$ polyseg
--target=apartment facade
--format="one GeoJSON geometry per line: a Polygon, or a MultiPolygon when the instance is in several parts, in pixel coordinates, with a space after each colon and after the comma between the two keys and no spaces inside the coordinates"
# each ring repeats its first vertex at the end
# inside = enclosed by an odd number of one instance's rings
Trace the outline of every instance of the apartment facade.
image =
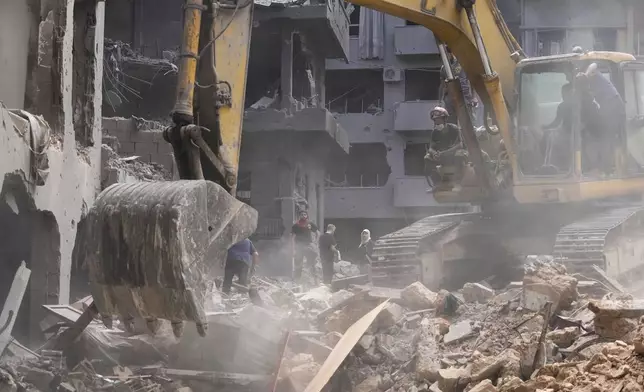
{"type": "MultiPolygon", "coordinates": [[[[425,216],[446,211],[461,210],[463,206],[439,205],[427,191],[429,187],[422,174],[424,146],[432,125],[428,115],[431,108],[438,104],[438,95],[440,60],[432,33],[423,27],[389,15],[357,7],[350,15],[350,58],[348,63],[327,59],[327,106],[347,132],[351,146],[349,154],[345,160],[337,161],[328,169],[325,220],[338,226],[339,238],[347,239],[346,250],[356,247],[361,229],[370,229],[375,238],[393,231],[425,216]]],[[[569,52],[576,44],[587,50],[614,50],[640,54],[643,49],[644,27],[636,22],[644,16],[644,3],[629,0],[609,2],[594,0],[547,1],[543,0],[497,0],[499,8],[509,28],[522,45],[528,56],[541,56],[569,52]]]]}
{"type": "MultiPolygon", "coordinates": [[[[239,169],[237,196],[259,211],[258,227],[253,237],[263,259],[263,273],[290,274],[290,265],[281,261],[289,259],[290,228],[300,210],[306,210],[315,222],[322,224],[324,219],[325,177],[328,162],[347,154],[349,146],[346,133],[324,105],[326,99],[325,60],[329,58],[347,61],[349,51],[349,19],[342,0],[287,1],[255,0],[245,100],[245,111],[239,169]]],[[[103,108],[108,116],[141,118],[167,124],[174,103],[176,80],[176,57],[179,52],[183,0],[113,0],[107,6],[106,31],[109,70],[105,73],[107,96],[103,108]]],[[[171,149],[161,138],[161,129],[151,133],[132,130],[119,130],[114,132],[122,142],[120,153],[163,164],[169,171],[173,169],[171,149]]]]}
{"type": "Polygon", "coordinates": [[[359,245],[361,230],[370,229],[373,238],[392,232],[430,214],[451,211],[456,207],[438,204],[428,191],[429,187],[423,171],[426,142],[433,125],[429,117],[430,110],[439,103],[440,66],[441,62],[433,34],[424,27],[399,18],[356,6],[350,14],[350,32],[349,61],[326,60],[326,105],[347,133],[351,147],[348,155],[343,159],[336,160],[328,167],[325,198],[325,222],[337,225],[340,249],[349,252],[359,245]]]}

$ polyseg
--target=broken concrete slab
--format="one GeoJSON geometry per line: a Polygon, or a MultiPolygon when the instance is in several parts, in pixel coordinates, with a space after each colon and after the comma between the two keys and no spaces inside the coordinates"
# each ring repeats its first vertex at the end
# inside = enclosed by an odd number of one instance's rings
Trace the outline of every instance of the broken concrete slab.
{"type": "Polygon", "coordinates": [[[334,279],[331,284],[332,291],[337,291],[343,289],[348,289],[352,285],[361,285],[369,283],[369,275],[366,274],[362,275],[353,276],[339,279],[334,279]]]}
{"type": "Polygon", "coordinates": [[[523,288],[521,300],[521,306],[529,310],[536,312],[540,311],[545,307],[547,303],[552,303],[554,308],[559,307],[560,296],[554,287],[549,284],[536,283],[532,284],[525,284],[523,288]]]}
{"type": "Polygon", "coordinates": [[[531,262],[525,266],[525,274],[523,279],[524,301],[524,307],[534,311],[540,311],[545,304],[544,301],[553,303],[553,309],[556,314],[561,310],[569,309],[572,303],[578,298],[577,283],[577,279],[567,274],[567,270],[563,265],[550,261],[552,258],[542,258],[547,261],[541,261],[538,256],[528,256],[527,261],[531,262]],[[526,297],[526,291],[532,293],[526,297]]]}
{"type": "Polygon", "coordinates": [[[595,333],[604,338],[611,339],[624,339],[625,336],[637,329],[637,320],[629,318],[613,317],[603,313],[595,315],[594,324],[595,333]]]}
{"type": "Polygon", "coordinates": [[[353,389],[353,392],[376,392],[380,391],[379,386],[381,383],[381,377],[378,375],[368,377],[359,384],[353,389]]]}
{"type": "Polygon", "coordinates": [[[312,355],[317,362],[323,362],[328,356],[333,349],[320,341],[314,338],[295,334],[291,334],[289,341],[289,348],[296,353],[307,353],[312,355]]]}
{"type": "Polygon", "coordinates": [[[20,365],[17,370],[24,376],[24,380],[29,383],[33,385],[41,391],[46,391],[50,390],[51,384],[54,380],[55,376],[52,372],[38,368],[30,366],[26,366],[20,365]]]}
{"type": "Polygon", "coordinates": [[[0,318],[0,325],[2,329],[0,333],[0,353],[3,353],[11,340],[11,334],[28,284],[31,273],[31,270],[27,268],[25,263],[23,260],[14,277],[13,282],[5,301],[0,318]]]}
{"type": "Polygon", "coordinates": [[[463,297],[465,302],[472,303],[476,302],[479,303],[485,303],[490,299],[494,297],[495,293],[493,289],[487,287],[479,283],[466,283],[463,287],[462,291],[463,297]]]}
{"type": "Polygon", "coordinates": [[[561,348],[566,348],[572,345],[577,338],[581,335],[581,330],[577,327],[567,327],[565,328],[552,331],[547,333],[546,338],[561,348]]]}
{"type": "Polygon", "coordinates": [[[449,328],[449,332],[445,335],[443,340],[445,344],[457,343],[470,337],[474,336],[474,331],[470,320],[465,320],[451,325],[449,328]]]}
{"type": "Polygon", "coordinates": [[[438,371],[438,385],[441,391],[446,392],[459,392],[469,383],[470,377],[469,371],[463,368],[449,368],[447,369],[442,369],[438,371]],[[460,385],[463,388],[459,388],[460,385]]]}
{"type": "Polygon", "coordinates": [[[339,290],[331,295],[327,302],[329,307],[334,307],[353,297],[356,294],[352,292],[347,290],[339,290]]]}
{"type": "Polygon", "coordinates": [[[417,380],[422,381],[426,380],[430,382],[434,382],[438,380],[438,371],[440,368],[440,362],[438,358],[438,346],[436,340],[435,330],[430,319],[425,318],[421,323],[416,341],[416,354],[415,375],[417,380]]]}
{"type": "Polygon", "coordinates": [[[604,300],[600,301],[592,301],[588,304],[588,308],[597,315],[600,314],[616,318],[630,318],[637,319],[642,316],[644,316],[644,300],[616,301],[618,300],[604,300]]]}
{"type": "Polygon", "coordinates": [[[437,293],[430,290],[420,282],[414,282],[401,291],[401,297],[403,304],[413,310],[418,310],[431,308],[435,308],[438,297],[437,293]]]}
{"type": "Polygon", "coordinates": [[[396,325],[403,317],[404,309],[399,305],[394,303],[390,303],[390,305],[382,311],[377,320],[378,326],[385,329],[390,328],[396,325]]]}
{"type": "Polygon", "coordinates": [[[497,392],[497,389],[492,383],[489,379],[487,379],[480,382],[472,388],[469,392],[497,392]]]}
{"type": "Polygon", "coordinates": [[[373,345],[375,341],[375,337],[374,336],[369,334],[364,334],[360,339],[356,347],[356,348],[360,347],[359,348],[365,351],[369,350],[373,345]]]}

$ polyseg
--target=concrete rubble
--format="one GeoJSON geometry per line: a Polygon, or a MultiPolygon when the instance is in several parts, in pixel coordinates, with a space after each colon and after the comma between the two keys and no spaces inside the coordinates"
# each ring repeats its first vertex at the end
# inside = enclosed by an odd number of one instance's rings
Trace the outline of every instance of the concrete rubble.
{"type": "Polygon", "coordinates": [[[550,260],[527,264],[523,287],[492,291],[483,283],[471,282],[455,293],[433,293],[419,281],[400,291],[357,284],[334,292],[327,286],[311,284],[300,285],[284,280],[253,277],[251,286],[263,295],[262,306],[254,305],[242,289],[225,296],[214,289],[210,305],[208,336],[201,338],[188,326],[182,339],[176,339],[167,325],[154,335],[126,333],[117,323],[109,330],[98,321],[92,322],[71,346],[56,351],[46,344],[39,352],[26,351],[16,356],[10,345],[0,361],[0,387],[3,392],[49,390],[69,392],[110,389],[132,392],[146,391],[195,392],[200,390],[303,391],[326,391],[395,392],[473,392],[601,391],[644,392],[644,308],[639,301],[623,294],[598,296],[576,293],[576,279],[550,260]],[[457,298],[455,308],[448,313],[440,302],[447,297],[457,298]],[[541,309],[531,310],[538,303],[544,304],[541,309]]]}

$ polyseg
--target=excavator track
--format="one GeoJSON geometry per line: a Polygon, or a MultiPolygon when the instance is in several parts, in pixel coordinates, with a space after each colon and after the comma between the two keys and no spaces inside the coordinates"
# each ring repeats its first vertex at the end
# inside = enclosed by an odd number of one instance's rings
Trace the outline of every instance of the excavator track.
{"type": "Polygon", "coordinates": [[[617,208],[603,211],[563,227],[556,236],[553,252],[555,259],[565,265],[569,272],[578,274],[588,277],[599,277],[593,266],[594,265],[606,271],[610,270],[606,260],[605,252],[610,240],[608,235],[618,228],[623,226],[628,220],[644,215],[644,205],[633,205],[625,207],[617,208]]]}
{"type": "Polygon", "coordinates": [[[373,281],[375,285],[400,288],[419,280],[421,276],[421,265],[418,253],[420,243],[430,240],[432,236],[437,236],[458,225],[462,219],[463,214],[446,214],[427,217],[416,222],[411,225],[382,237],[376,241],[373,254],[372,267],[373,281]]]}

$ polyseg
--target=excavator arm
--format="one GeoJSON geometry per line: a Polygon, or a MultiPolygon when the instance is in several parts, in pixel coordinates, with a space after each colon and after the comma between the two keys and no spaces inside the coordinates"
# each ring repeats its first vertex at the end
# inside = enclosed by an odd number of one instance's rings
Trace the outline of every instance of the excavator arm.
{"type": "Polygon", "coordinates": [[[75,262],[88,268],[94,303],[90,309],[101,315],[106,325],[111,325],[113,316],[118,316],[129,330],[134,330],[136,320],[144,319],[150,332],[157,332],[162,319],[170,321],[175,335],[181,336],[185,321],[194,322],[200,334],[205,335],[207,327],[205,305],[213,288],[213,277],[220,275],[229,246],[253,234],[257,224],[257,211],[236,199],[236,190],[252,18],[253,0],[223,0],[211,2],[200,0],[184,0],[184,25],[177,80],[176,101],[172,114],[173,125],[164,131],[164,137],[172,146],[180,181],[128,183],[114,184],[103,191],[79,226],[75,250],[75,262]]]}
{"type": "MultiPolygon", "coordinates": [[[[517,60],[522,56],[520,47],[506,25],[494,0],[348,0],[354,4],[359,5],[414,22],[431,30],[438,41],[448,46],[463,68],[469,80],[483,102],[486,110],[498,128],[503,139],[512,168],[516,168],[516,158],[510,133],[511,119],[507,102],[514,94],[514,80],[517,60]]],[[[475,135],[464,135],[464,139],[469,139],[476,140],[475,135]]]]}

